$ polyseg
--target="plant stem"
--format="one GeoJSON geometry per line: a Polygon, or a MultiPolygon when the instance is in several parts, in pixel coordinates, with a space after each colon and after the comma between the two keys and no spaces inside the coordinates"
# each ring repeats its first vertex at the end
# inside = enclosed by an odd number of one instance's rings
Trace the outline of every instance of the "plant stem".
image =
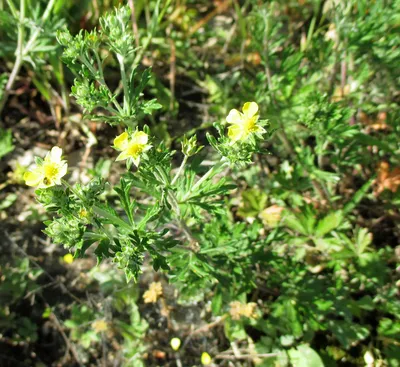
{"type": "Polygon", "coordinates": [[[117,225],[123,228],[124,228],[130,232],[132,232],[133,227],[128,223],[118,217],[98,206],[94,205],[93,208],[94,213],[102,217],[110,220],[112,225],[117,225]]]}
{"type": "Polygon", "coordinates": [[[321,199],[325,201],[326,203],[330,203],[331,202],[328,191],[325,187],[320,184],[317,180],[313,179],[311,179],[311,182],[314,188],[317,192],[321,199]]]}
{"type": "Polygon", "coordinates": [[[16,10],[15,6],[11,0],[6,0],[9,7],[13,16],[13,17],[17,19],[18,17],[17,8],[16,10]]]}
{"type": "Polygon", "coordinates": [[[139,47],[140,45],[139,33],[136,18],[134,1],[132,0],[128,0],[129,5],[131,9],[131,17],[133,33],[135,38],[136,47],[139,47]]]}
{"type": "Polygon", "coordinates": [[[130,107],[129,90],[128,83],[126,75],[124,60],[123,56],[119,54],[117,54],[117,58],[120,66],[121,76],[124,91],[123,102],[123,108],[124,112],[128,115],[130,114],[130,107]]]}
{"type": "Polygon", "coordinates": [[[72,185],[71,185],[64,179],[61,180],[61,181],[64,186],[66,187],[74,194],[83,202],[85,202],[85,200],[81,195],[77,193],[75,189],[74,189],[72,185]]]}
{"type": "Polygon", "coordinates": [[[174,185],[179,177],[180,177],[181,173],[187,162],[188,158],[189,157],[185,155],[183,160],[180,166],[171,183],[171,185],[174,185]]]}
{"type": "Polygon", "coordinates": [[[208,178],[212,178],[214,173],[220,168],[227,164],[227,161],[226,161],[222,158],[219,162],[209,169],[196,183],[184,196],[180,202],[184,202],[189,198],[191,193],[197,190],[208,178]]]}
{"type": "Polygon", "coordinates": [[[30,50],[33,44],[36,40],[40,33],[43,25],[49,16],[54,5],[55,1],[56,0],[50,0],[42,16],[39,26],[32,35],[28,41],[24,49],[24,55],[26,55],[30,50]]]}
{"type": "Polygon", "coordinates": [[[98,69],[101,81],[102,81],[102,83],[106,84],[105,81],[103,73],[102,63],[99,55],[97,51],[98,50],[94,50],[94,54],[98,65],[98,69]]]}
{"type": "Polygon", "coordinates": [[[16,59],[12,70],[5,88],[2,98],[0,102],[0,115],[2,111],[5,103],[12,89],[17,76],[21,68],[23,60],[24,54],[24,50],[23,45],[25,33],[24,25],[25,15],[25,0],[20,0],[20,10],[18,24],[18,36],[16,54],[16,59]]]}
{"type": "MultiPolygon", "coordinates": [[[[278,106],[275,97],[273,89],[271,73],[270,67],[269,52],[269,40],[268,36],[269,30],[269,13],[265,20],[265,30],[263,42],[265,49],[265,71],[267,78],[267,83],[269,92],[270,92],[272,103],[277,109],[278,106]]],[[[284,126],[281,120],[279,118],[277,121],[279,125],[280,131],[277,132],[278,137],[281,141],[290,155],[294,155],[295,153],[291,143],[287,136],[284,126]]]]}
{"type": "MultiPolygon", "coordinates": [[[[123,114],[123,111],[121,107],[117,101],[113,97],[113,95],[110,89],[107,85],[104,78],[101,66],[101,64],[99,64],[99,72],[92,66],[90,62],[85,55],[80,55],[79,59],[89,70],[99,83],[106,87],[108,89],[110,98],[120,114],[123,114]],[[99,77],[96,76],[99,75],[99,77]]],[[[100,61],[99,59],[98,62],[100,61]]]]}
{"type": "MultiPolygon", "coordinates": [[[[25,17],[25,0],[20,0],[20,10],[18,26],[18,37],[16,55],[16,60],[11,73],[8,80],[2,99],[0,101],[0,115],[2,111],[5,103],[12,89],[17,76],[21,68],[23,61],[24,57],[30,52],[32,46],[40,34],[43,25],[49,16],[56,0],[50,0],[42,16],[40,23],[37,28],[31,36],[25,46],[23,48],[23,44],[25,33],[24,25],[25,17]]],[[[16,14],[15,6],[11,5],[11,1],[7,1],[13,15],[17,15],[16,14]]]]}

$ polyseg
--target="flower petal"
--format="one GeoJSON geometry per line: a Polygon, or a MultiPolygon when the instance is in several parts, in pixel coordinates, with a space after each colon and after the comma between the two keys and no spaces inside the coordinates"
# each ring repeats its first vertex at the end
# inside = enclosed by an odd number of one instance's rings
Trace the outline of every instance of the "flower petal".
{"type": "Polygon", "coordinates": [[[135,132],[132,137],[132,141],[135,141],[135,143],[143,145],[147,144],[148,140],[148,135],[142,131],[135,131],[135,132]]]}
{"type": "Polygon", "coordinates": [[[60,162],[61,160],[62,153],[62,149],[57,146],[55,146],[51,149],[49,157],[52,162],[60,162]]]}
{"type": "Polygon", "coordinates": [[[231,142],[235,142],[243,138],[243,129],[240,125],[234,124],[228,128],[228,137],[233,141],[231,142]]]}
{"type": "Polygon", "coordinates": [[[124,151],[120,153],[116,159],[116,161],[119,161],[127,159],[129,156],[126,151],[124,151]]]}
{"type": "Polygon", "coordinates": [[[59,169],[58,178],[60,179],[64,176],[66,175],[68,167],[68,163],[67,165],[66,161],[60,161],[61,165],[59,169]]]}
{"type": "Polygon", "coordinates": [[[250,118],[257,114],[257,113],[259,109],[258,104],[254,102],[246,102],[243,107],[243,111],[244,115],[248,118],[250,118]]]}
{"type": "Polygon", "coordinates": [[[149,151],[152,147],[152,145],[146,145],[143,149],[142,153],[143,151],[143,153],[149,151]]]}
{"type": "Polygon", "coordinates": [[[227,117],[226,118],[226,122],[230,123],[231,124],[238,124],[242,123],[243,118],[242,120],[243,115],[237,110],[236,109],[232,109],[229,113],[227,117]]]}
{"type": "Polygon", "coordinates": [[[43,175],[39,170],[37,170],[33,171],[25,172],[24,177],[23,177],[25,181],[26,185],[34,187],[39,185],[43,179],[44,176],[43,175]]]}
{"type": "Polygon", "coordinates": [[[128,140],[129,136],[127,132],[125,130],[125,132],[121,134],[114,139],[114,147],[119,150],[125,150],[128,144],[128,140]]]}
{"type": "Polygon", "coordinates": [[[266,131],[262,126],[256,125],[255,128],[254,132],[257,133],[262,134],[266,133],[266,131]]]}
{"type": "Polygon", "coordinates": [[[136,167],[138,167],[140,163],[140,156],[136,156],[138,157],[132,157],[133,162],[136,167]]]}

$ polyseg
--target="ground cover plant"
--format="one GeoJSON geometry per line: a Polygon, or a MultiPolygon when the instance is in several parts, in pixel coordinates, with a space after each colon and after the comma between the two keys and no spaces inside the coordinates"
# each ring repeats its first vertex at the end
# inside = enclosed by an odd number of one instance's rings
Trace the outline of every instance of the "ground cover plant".
{"type": "Polygon", "coordinates": [[[2,238],[0,264],[0,365],[9,366],[313,366],[400,366],[399,237],[400,168],[399,149],[399,1],[227,1],[155,0],[78,2],[62,0],[9,0],[0,2],[0,114],[0,209],[2,238]]]}

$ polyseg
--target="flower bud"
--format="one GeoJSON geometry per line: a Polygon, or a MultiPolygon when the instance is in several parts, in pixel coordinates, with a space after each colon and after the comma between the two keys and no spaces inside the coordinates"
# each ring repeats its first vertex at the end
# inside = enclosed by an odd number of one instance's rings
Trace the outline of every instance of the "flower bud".
{"type": "Polygon", "coordinates": [[[188,139],[185,135],[183,138],[182,145],[182,151],[185,156],[189,157],[194,155],[198,153],[203,147],[204,146],[197,146],[197,139],[196,135],[194,135],[188,139]]]}
{"type": "Polygon", "coordinates": [[[170,344],[173,350],[176,351],[180,348],[181,342],[181,340],[179,338],[175,337],[171,339],[170,344]]]}
{"type": "Polygon", "coordinates": [[[203,352],[201,356],[201,363],[206,366],[207,365],[211,364],[212,358],[211,360],[211,356],[206,352],[203,352]]]}

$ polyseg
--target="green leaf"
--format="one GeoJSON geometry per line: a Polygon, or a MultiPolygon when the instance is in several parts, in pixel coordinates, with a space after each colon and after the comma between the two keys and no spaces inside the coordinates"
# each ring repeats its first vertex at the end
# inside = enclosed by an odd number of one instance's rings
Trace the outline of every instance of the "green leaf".
{"type": "Polygon", "coordinates": [[[242,340],[247,338],[247,334],[243,325],[241,321],[228,319],[225,322],[224,326],[225,334],[228,339],[232,341],[238,340],[242,340]]]}
{"type": "Polygon", "coordinates": [[[361,325],[339,320],[329,321],[329,328],[345,349],[347,349],[355,345],[360,341],[366,338],[369,334],[369,330],[361,325]]]}
{"type": "Polygon", "coordinates": [[[133,230],[133,228],[130,224],[125,221],[121,219],[114,213],[110,210],[111,208],[105,205],[101,205],[103,206],[94,206],[93,208],[93,212],[107,220],[112,224],[118,227],[122,228],[126,230],[131,231],[133,230]]]}
{"type": "Polygon", "coordinates": [[[0,128],[0,158],[1,158],[9,153],[14,150],[14,146],[12,142],[12,134],[10,129],[8,130],[0,128]]]}
{"type": "Polygon", "coordinates": [[[97,257],[97,265],[99,265],[102,261],[103,259],[111,256],[110,252],[109,251],[110,243],[108,239],[107,239],[100,241],[97,247],[94,252],[97,257]]]}
{"type": "Polygon", "coordinates": [[[219,314],[222,307],[223,298],[221,292],[217,292],[214,296],[212,300],[211,306],[212,312],[214,315],[218,315],[219,314]]]}
{"type": "Polygon", "coordinates": [[[337,228],[341,223],[343,219],[343,213],[340,211],[336,211],[331,213],[330,213],[318,222],[315,232],[315,236],[322,237],[326,234],[337,228]]]}
{"type": "Polygon", "coordinates": [[[349,202],[344,206],[343,210],[343,214],[346,214],[352,211],[358,204],[366,194],[375,181],[376,176],[373,176],[357,191],[349,202]]]}
{"type": "Polygon", "coordinates": [[[381,319],[379,324],[378,331],[379,335],[381,335],[388,338],[394,339],[400,341],[400,321],[397,321],[386,318],[382,318],[384,319],[381,319]]]}
{"type": "Polygon", "coordinates": [[[293,348],[288,351],[291,363],[295,367],[324,367],[324,364],[321,358],[316,351],[306,344],[301,344],[297,348],[293,348]]]}
{"type": "Polygon", "coordinates": [[[3,210],[8,208],[17,200],[18,196],[18,195],[14,193],[9,193],[0,203],[0,210],[3,210]]]}
{"type": "Polygon", "coordinates": [[[288,214],[290,215],[285,216],[284,222],[286,226],[293,230],[302,234],[307,235],[308,233],[306,229],[303,225],[301,221],[294,215],[292,214],[288,214]]]}
{"type": "Polygon", "coordinates": [[[135,224],[133,216],[133,212],[135,205],[136,204],[134,200],[131,200],[130,194],[130,190],[132,185],[132,181],[127,181],[123,176],[120,180],[120,186],[116,187],[115,188],[116,193],[117,192],[121,201],[121,204],[124,209],[126,214],[127,214],[129,221],[132,226],[135,226],[135,224]]]}

